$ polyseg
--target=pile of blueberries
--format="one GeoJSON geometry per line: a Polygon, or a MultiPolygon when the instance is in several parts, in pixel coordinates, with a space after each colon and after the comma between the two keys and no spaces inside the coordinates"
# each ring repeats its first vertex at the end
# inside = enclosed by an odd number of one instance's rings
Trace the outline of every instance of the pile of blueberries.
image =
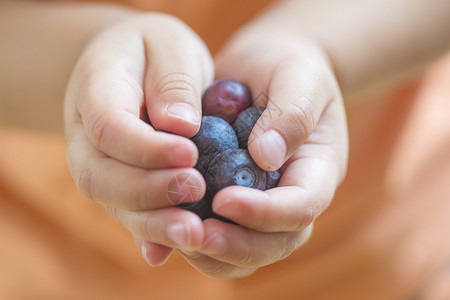
{"type": "Polygon", "coordinates": [[[195,212],[201,219],[214,218],[229,221],[214,213],[211,207],[212,199],[218,191],[228,186],[236,185],[264,190],[276,187],[280,178],[280,173],[277,171],[267,172],[258,167],[251,157],[247,149],[250,133],[265,108],[252,106],[250,91],[243,83],[229,79],[222,79],[213,83],[204,93],[202,99],[202,107],[203,115],[200,130],[191,140],[197,145],[199,152],[199,158],[195,167],[205,178],[207,190],[203,199],[197,202],[181,204],[179,207],[195,212]]]}

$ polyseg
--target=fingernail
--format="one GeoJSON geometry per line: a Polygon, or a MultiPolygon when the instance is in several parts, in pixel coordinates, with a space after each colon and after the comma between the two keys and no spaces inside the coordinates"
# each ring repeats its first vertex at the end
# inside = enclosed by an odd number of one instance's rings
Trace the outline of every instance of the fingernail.
{"type": "Polygon", "coordinates": [[[258,145],[260,153],[263,159],[264,163],[268,169],[273,170],[280,168],[286,155],[287,147],[285,142],[283,138],[277,131],[273,130],[269,130],[260,136],[258,145]]]}
{"type": "Polygon", "coordinates": [[[218,214],[221,215],[228,217],[239,217],[241,214],[241,210],[237,205],[233,204],[231,199],[225,199],[217,204],[213,207],[213,211],[218,214]]]}
{"type": "Polygon", "coordinates": [[[224,253],[226,250],[227,244],[226,240],[222,235],[217,233],[218,234],[213,235],[206,243],[201,252],[203,252],[208,255],[218,255],[224,253]]]}
{"type": "Polygon", "coordinates": [[[185,227],[187,227],[181,223],[176,223],[170,224],[167,228],[167,233],[169,238],[177,245],[181,247],[187,247],[189,244],[189,240],[187,231],[185,227]]]}
{"type": "Polygon", "coordinates": [[[150,266],[154,267],[154,266],[150,261],[147,255],[147,249],[145,243],[146,242],[142,243],[141,248],[141,252],[144,259],[150,266]]]}
{"type": "Polygon", "coordinates": [[[168,116],[182,120],[196,125],[200,125],[200,116],[198,112],[190,105],[185,103],[176,103],[172,104],[167,107],[166,108],[166,112],[168,116]]]}

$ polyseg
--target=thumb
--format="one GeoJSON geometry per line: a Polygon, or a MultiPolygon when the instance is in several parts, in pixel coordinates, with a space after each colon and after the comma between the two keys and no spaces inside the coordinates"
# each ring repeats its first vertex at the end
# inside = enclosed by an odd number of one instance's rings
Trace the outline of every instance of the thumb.
{"type": "Polygon", "coordinates": [[[289,59],[281,62],[276,68],[271,81],[266,99],[257,98],[255,105],[265,104],[266,108],[254,127],[249,138],[249,150],[256,163],[262,168],[269,171],[279,169],[305,142],[313,132],[325,108],[336,96],[337,85],[331,71],[326,64],[313,62],[291,56],[289,59]]]}
{"type": "Polygon", "coordinates": [[[160,20],[161,24],[156,28],[165,28],[164,32],[150,32],[145,38],[147,42],[147,75],[145,79],[145,99],[150,120],[155,128],[175,133],[183,136],[190,137],[196,134],[200,126],[201,120],[201,98],[202,90],[213,81],[214,68],[211,56],[206,46],[198,36],[182,22],[175,19],[166,17],[160,20]]]}

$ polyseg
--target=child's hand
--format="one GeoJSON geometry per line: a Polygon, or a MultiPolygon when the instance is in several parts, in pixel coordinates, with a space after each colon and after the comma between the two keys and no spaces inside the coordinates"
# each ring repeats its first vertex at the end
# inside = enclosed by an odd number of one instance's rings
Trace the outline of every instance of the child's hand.
{"type": "Polygon", "coordinates": [[[140,245],[146,245],[142,249],[150,264],[159,265],[169,255],[172,247],[191,250],[199,246],[203,240],[204,232],[201,220],[194,213],[171,207],[175,204],[168,196],[168,184],[173,178],[193,180],[199,188],[196,194],[185,198],[185,202],[201,199],[206,186],[199,172],[192,168],[198,155],[197,147],[188,139],[198,131],[201,120],[201,91],[212,82],[214,72],[212,60],[206,47],[197,35],[181,22],[172,17],[160,14],[146,14],[133,17],[104,31],[93,39],[79,60],[74,70],[66,93],[65,112],[66,133],[68,142],[67,157],[70,171],[80,191],[87,197],[105,206],[119,222],[131,231],[140,245]],[[143,121],[148,111],[152,127],[143,121]],[[178,134],[156,132],[154,128],[178,134]]]}
{"type": "Polygon", "coordinates": [[[257,268],[280,260],[288,256],[309,238],[313,221],[328,207],[338,185],[345,175],[347,162],[348,142],[345,113],[340,91],[326,55],[322,49],[314,43],[278,33],[269,37],[264,31],[258,36],[242,35],[231,41],[216,58],[216,77],[229,77],[247,83],[256,97],[257,105],[264,105],[265,94],[257,95],[263,91],[268,97],[267,108],[255,127],[249,140],[249,151],[259,166],[267,170],[274,170],[281,167],[282,175],[279,187],[264,192],[242,187],[229,187],[219,192],[213,200],[213,210],[241,225],[237,226],[211,219],[205,221],[205,242],[202,249],[196,252],[185,252],[186,258],[202,272],[214,277],[239,277],[247,275],[257,268]]]}

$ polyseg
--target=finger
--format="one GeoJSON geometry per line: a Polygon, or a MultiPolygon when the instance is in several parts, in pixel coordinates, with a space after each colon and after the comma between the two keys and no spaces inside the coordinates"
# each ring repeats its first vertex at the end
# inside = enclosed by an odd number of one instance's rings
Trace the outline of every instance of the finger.
{"type": "Polygon", "coordinates": [[[326,64],[316,63],[312,60],[303,59],[300,55],[293,55],[280,62],[273,74],[266,101],[266,108],[254,127],[249,138],[248,148],[255,162],[262,168],[269,171],[279,169],[284,163],[306,140],[311,134],[324,110],[330,102],[339,97],[337,85],[329,68],[326,64]]]}
{"type": "Polygon", "coordinates": [[[170,256],[172,252],[172,248],[150,242],[143,240],[138,237],[134,236],[135,243],[140,250],[145,260],[150,266],[155,267],[163,265],[167,261],[170,256]]]}
{"type": "Polygon", "coordinates": [[[236,266],[228,263],[223,262],[202,254],[195,252],[180,251],[184,258],[196,269],[201,273],[207,276],[214,278],[227,279],[238,278],[242,278],[250,275],[254,273],[258,268],[248,268],[236,266]]]}
{"type": "Polygon", "coordinates": [[[316,219],[329,205],[338,186],[344,178],[347,164],[348,140],[342,103],[334,102],[328,106],[314,132],[302,146],[287,162],[282,170],[282,174],[278,187],[264,192],[241,187],[229,187],[219,192],[213,200],[212,207],[214,212],[246,227],[263,232],[296,231],[303,229],[316,219]]]}
{"type": "Polygon", "coordinates": [[[200,173],[192,168],[186,168],[151,170],[134,167],[111,158],[102,153],[92,146],[79,125],[79,129],[73,131],[71,140],[69,139],[67,151],[68,164],[75,182],[82,193],[88,198],[103,205],[132,210],[154,209],[176,205],[182,203],[188,203],[200,200],[206,190],[204,181],[200,173]]]}
{"type": "Polygon", "coordinates": [[[109,207],[107,209],[115,219],[123,225],[133,234],[139,238],[150,242],[172,248],[176,248],[183,249],[187,251],[195,251],[200,247],[204,237],[204,229],[201,219],[193,213],[180,208],[171,207],[157,210],[141,211],[132,211],[109,207]]]}
{"type": "Polygon", "coordinates": [[[219,192],[214,199],[212,206],[215,213],[248,228],[263,232],[295,232],[303,229],[313,222],[328,206],[332,199],[338,183],[336,179],[335,170],[330,169],[328,163],[320,159],[307,159],[292,163],[289,167],[296,171],[286,170],[281,179],[278,187],[264,192],[242,187],[230,187],[219,192]],[[298,180],[288,180],[283,177],[289,177],[293,171],[298,180]],[[298,172],[303,168],[311,172],[298,172]]]}
{"type": "Polygon", "coordinates": [[[195,135],[199,129],[201,120],[201,100],[202,90],[213,81],[213,62],[206,47],[199,37],[183,23],[171,19],[163,18],[159,20],[160,27],[146,31],[144,36],[148,58],[145,82],[145,90],[147,107],[151,122],[156,128],[189,137],[195,135]],[[159,29],[164,26],[163,32],[159,29]]]}
{"type": "Polygon", "coordinates": [[[247,229],[243,227],[226,223],[213,219],[209,219],[204,222],[205,230],[204,242],[201,249],[197,251],[201,254],[206,255],[219,261],[246,268],[256,268],[276,262],[285,258],[302,245],[309,239],[312,231],[312,224],[303,230],[298,232],[284,233],[264,233],[247,229]]]}
{"type": "Polygon", "coordinates": [[[154,132],[153,128],[140,119],[141,109],[144,103],[144,93],[141,85],[143,80],[145,61],[145,51],[143,39],[138,30],[130,26],[121,25],[110,29],[98,37],[84,53],[76,67],[68,90],[67,102],[76,104],[68,104],[66,111],[66,118],[69,124],[76,122],[82,122],[86,132],[93,145],[106,154],[123,162],[136,166],[148,168],[171,167],[189,167],[193,165],[197,156],[197,149],[191,141],[174,135],[163,135],[154,132]]]}

